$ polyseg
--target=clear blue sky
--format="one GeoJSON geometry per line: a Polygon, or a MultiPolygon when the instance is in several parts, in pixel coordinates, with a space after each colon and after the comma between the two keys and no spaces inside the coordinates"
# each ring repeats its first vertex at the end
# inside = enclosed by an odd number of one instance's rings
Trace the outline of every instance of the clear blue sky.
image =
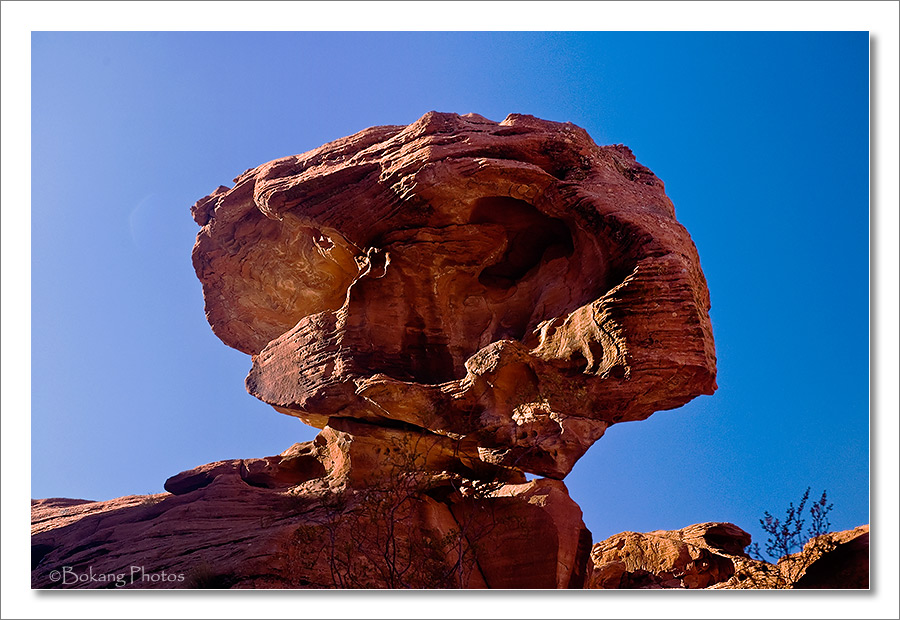
{"type": "Polygon", "coordinates": [[[679,218],[694,237],[709,284],[719,365],[719,392],[643,422],[614,426],[582,459],[565,481],[596,541],[623,530],[672,529],[703,521],[734,521],[762,542],[758,521],[765,509],[779,514],[807,488],[830,493],[835,530],[869,522],[868,284],[868,33],[34,33],[32,43],[32,495],[105,499],[127,494],[160,492],[167,476],[210,461],[275,454],[316,432],[247,395],[243,386],[250,358],[223,345],[210,331],[189,255],[197,230],[188,210],[192,203],[251,166],[303,151],[369,126],[410,123],[429,110],[478,113],[498,121],[513,111],[580,125],[600,144],[624,143],[664,181],[679,218]]]}

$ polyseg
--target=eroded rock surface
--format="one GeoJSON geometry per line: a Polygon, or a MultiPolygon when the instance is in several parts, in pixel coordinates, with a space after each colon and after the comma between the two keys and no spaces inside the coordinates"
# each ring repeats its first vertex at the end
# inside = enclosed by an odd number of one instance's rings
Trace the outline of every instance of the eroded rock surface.
{"type": "Polygon", "coordinates": [[[192,255],[212,329],[226,344],[253,356],[247,390],[278,410],[322,429],[333,416],[376,423],[399,422],[453,439],[462,458],[562,479],[612,423],[644,419],[656,411],[676,407],[715,389],[715,354],[708,314],[709,297],[695,247],[676,217],[661,182],[623,146],[597,146],[582,128],[515,114],[498,123],[473,114],[463,116],[430,112],[411,125],[370,128],[301,155],[283,158],[249,170],[194,205],[192,212],[201,229],[192,255]]]}
{"type": "Polygon", "coordinates": [[[592,572],[588,587],[606,589],[703,588],[726,581],[734,575],[736,558],[739,563],[745,557],[744,548],[750,544],[751,536],[735,525],[728,523],[704,523],[673,531],[656,531],[648,533],[623,532],[594,545],[591,552],[592,572]]]}
{"type": "Polygon", "coordinates": [[[590,556],[589,576],[586,587],[602,589],[660,589],[671,588],[694,589],[864,589],[869,587],[868,554],[868,525],[845,531],[826,534],[809,541],[801,552],[783,558],[775,564],[751,558],[744,550],[751,541],[750,535],[735,525],[728,523],[703,523],[672,531],[663,530],[646,533],[623,532],[593,545],[590,556]]]}
{"type": "Polygon", "coordinates": [[[775,564],[753,560],[744,560],[742,565],[728,581],[713,586],[722,589],[869,589],[869,525],[864,525],[850,530],[827,533],[809,540],[801,551],[779,559],[775,564]]]}
{"type": "Polygon", "coordinates": [[[328,427],[312,442],[296,444],[277,457],[224,461],[202,466],[169,478],[165,494],[126,497],[104,502],[52,499],[32,502],[33,588],[68,588],[554,588],[583,587],[591,536],[562,482],[554,480],[491,482],[469,479],[452,471],[436,471],[448,462],[440,439],[376,427],[368,434],[355,427],[354,434],[328,427]]]}

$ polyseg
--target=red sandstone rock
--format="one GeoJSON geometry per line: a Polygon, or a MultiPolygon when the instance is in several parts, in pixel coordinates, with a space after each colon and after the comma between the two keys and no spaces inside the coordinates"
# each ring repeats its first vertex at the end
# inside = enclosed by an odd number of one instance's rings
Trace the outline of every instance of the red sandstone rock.
{"type": "Polygon", "coordinates": [[[776,564],[752,561],[736,572],[734,577],[715,587],[725,589],[729,588],[738,589],[867,589],[869,585],[869,525],[865,525],[849,530],[824,534],[808,541],[802,550],[778,560],[776,564]]]}
{"type": "Polygon", "coordinates": [[[378,427],[352,434],[327,427],[315,441],[296,445],[274,458],[225,461],[202,466],[170,478],[165,485],[173,494],[125,497],[105,502],[51,499],[32,502],[33,588],[115,588],[118,575],[125,588],[301,588],[582,587],[590,538],[577,505],[568,497],[564,484],[554,480],[506,483],[470,480],[455,472],[434,470],[444,464],[457,465],[431,437],[378,427]],[[81,575],[113,577],[113,579],[74,581],[81,575]],[[68,565],[68,582],[52,571],[64,571],[68,565]]]}
{"type": "Polygon", "coordinates": [[[703,523],[672,531],[656,531],[648,533],[623,532],[593,545],[587,587],[605,589],[707,588],[712,589],[799,589],[816,588],[849,589],[868,588],[868,525],[851,530],[823,535],[807,543],[803,551],[783,559],[775,565],[750,558],[744,551],[751,540],[750,535],[731,523],[703,523]]]}
{"type": "MultiPolygon", "coordinates": [[[[802,573],[792,586],[796,589],[869,589],[869,525],[864,525],[851,530],[826,534],[808,542],[800,554],[807,556],[802,573]]],[[[791,560],[779,562],[779,568],[786,573],[791,560]]]]}
{"type": "Polygon", "coordinates": [[[277,409],[322,429],[335,415],[373,422],[397,421],[454,439],[464,457],[561,479],[610,424],[646,418],[655,411],[673,408],[715,389],[715,360],[706,285],[693,243],[677,220],[662,183],[623,146],[598,147],[580,127],[515,114],[498,124],[479,116],[430,113],[409,126],[372,127],[299,156],[285,157],[250,170],[195,204],[191,212],[201,228],[193,254],[194,266],[203,286],[208,321],[223,342],[253,356],[247,390],[277,409]]]}
{"type": "Polygon", "coordinates": [[[656,531],[645,534],[630,532],[621,533],[594,545],[591,552],[592,572],[588,587],[606,589],[685,588],[703,588],[728,580],[735,572],[735,556],[746,557],[743,550],[751,541],[750,535],[731,523],[704,523],[673,531],[656,531]]]}

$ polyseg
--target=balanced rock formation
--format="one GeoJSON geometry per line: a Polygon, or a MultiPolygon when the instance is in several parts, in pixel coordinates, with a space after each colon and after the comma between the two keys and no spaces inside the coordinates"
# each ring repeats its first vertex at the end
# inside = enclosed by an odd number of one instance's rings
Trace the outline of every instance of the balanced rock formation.
{"type": "MultiPolygon", "coordinates": [[[[280,411],[322,430],[313,442],[296,445],[277,457],[226,461],[202,466],[167,480],[167,494],[102,502],[43,500],[33,506],[36,587],[70,586],[50,576],[59,567],[117,575],[137,565],[144,574],[183,574],[183,582],[132,580],[127,587],[477,587],[538,588],[582,587],[587,577],[591,538],[561,479],[612,423],[641,420],[715,390],[716,361],[709,317],[709,297],[697,252],[658,179],[622,145],[599,147],[575,125],[513,114],[498,124],[480,116],[430,113],[408,126],[374,127],[297,156],[280,159],[247,171],[192,206],[192,215],[201,228],[192,254],[210,325],[222,342],[252,356],[247,391],[280,411]],[[545,477],[527,482],[526,473],[545,477]]],[[[105,581],[72,586],[118,587],[105,581]]]]}
{"type": "Polygon", "coordinates": [[[201,229],[192,255],[212,329],[226,344],[253,356],[247,390],[278,410],[322,429],[334,417],[349,417],[377,424],[400,423],[454,440],[459,458],[561,479],[612,423],[644,419],[657,410],[674,408],[715,389],[715,353],[708,312],[710,300],[695,247],[676,217],[661,182],[622,145],[599,147],[577,126],[512,114],[499,124],[474,114],[462,116],[430,112],[411,125],[370,128],[301,155],[280,159],[249,170],[195,204],[191,212],[201,229]]]}

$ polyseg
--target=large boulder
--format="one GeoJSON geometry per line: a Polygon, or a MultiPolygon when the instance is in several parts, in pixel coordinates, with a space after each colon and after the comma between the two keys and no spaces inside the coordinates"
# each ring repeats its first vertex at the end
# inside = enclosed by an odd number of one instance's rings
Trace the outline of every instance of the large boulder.
{"type": "Polygon", "coordinates": [[[212,329],[225,343],[252,356],[247,390],[278,410],[323,429],[332,417],[349,417],[377,424],[400,423],[454,439],[463,458],[561,479],[610,424],[640,419],[714,391],[716,367],[707,288],[695,247],[678,221],[661,182],[623,146],[597,146],[581,127],[514,114],[499,123],[474,115],[429,113],[411,125],[370,128],[301,155],[282,158],[251,169],[196,203],[191,211],[201,228],[192,254],[212,329]]]}

